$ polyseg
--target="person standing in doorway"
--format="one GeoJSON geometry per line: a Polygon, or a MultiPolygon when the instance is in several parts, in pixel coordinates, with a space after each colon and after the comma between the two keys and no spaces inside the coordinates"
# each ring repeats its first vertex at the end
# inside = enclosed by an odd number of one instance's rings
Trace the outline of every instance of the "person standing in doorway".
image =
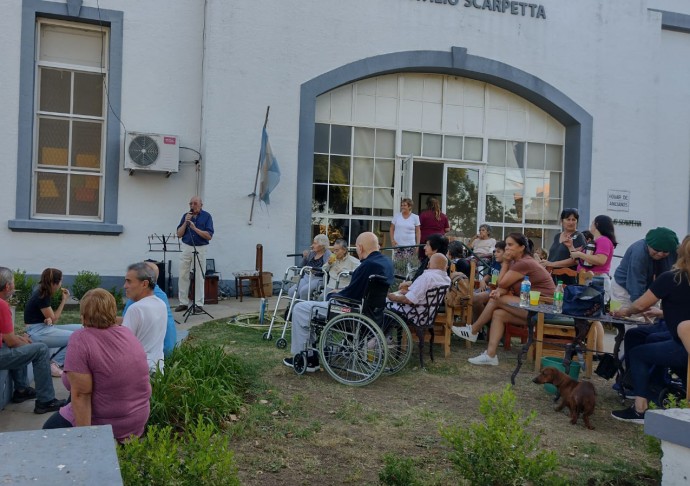
{"type": "MultiPolygon", "coordinates": [[[[426,201],[426,209],[420,213],[419,217],[420,223],[420,241],[423,242],[427,241],[428,237],[433,234],[439,234],[444,235],[450,230],[449,221],[446,215],[441,212],[441,208],[439,200],[435,197],[429,196],[426,201]]],[[[420,260],[425,257],[424,248],[420,248],[418,254],[420,260]]]]}
{"type": "Polygon", "coordinates": [[[179,268],[179,287],[178,291],[179,305],[175,308],[175,312],[182,312],[188,309],[190,303],[188,295],[190,280],[190,272],[195,269],[195,304],[202,311],[204,300],[204,284],[203,273],[206,263],[206,253],[207,247],[214,234],[213,220],[210,214],[202,209],[204,204],[199,196],[193,196],[189,203],[190,211],[183,214],[177,229],[177,236],[182,239],[182,253],[179,268]],[[198,260],[194,262],[194,249],[198,252],[198,260]]]}
{"type": "Polygon", "coordinates": [[[390,233],[391,243],[393,247],[404,246],[409,248],[394,249],[394,256],[396,260],[408,259],[414,255],[415,251],[412,245],[419,245],[421,238],[421,229],[419,217],[415,214],[411,212],[414,204],[410,198],[405,198],[401,200],[400,208],[400,212],[393,217],[390,227],[390,233]]]}

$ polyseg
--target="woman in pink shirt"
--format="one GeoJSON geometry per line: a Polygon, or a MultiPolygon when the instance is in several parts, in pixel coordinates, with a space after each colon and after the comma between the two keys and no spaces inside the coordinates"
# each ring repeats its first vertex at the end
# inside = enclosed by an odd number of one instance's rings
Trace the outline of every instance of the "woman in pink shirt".
{"type": "MultiPolygon", "coordinates": [[[[596,248],[593,254],[589,254],[582,252],[583,248],[573,248],[573,242],[570,240],[564,244],[569,247],[571,258],[579,259],[578,271],[586,270],[591,271],[596,275],[604,276],[605,300],[608,301],[610,293],[610,278],[609,274],[614,251],[618,243],[615,236],[613,221],[609,216],[603,215],[597,215],[590,226],[590,230],[594,237],[594,241],[596,248]],[[583,266],[583,261],[591,265],[590,267],[583,266]]],[[[595,321],[591,324],[595,326],[596,334],[596,349],[597,353],[603,353],[604,333],[603,325],[599,321],[595,321]]]]}

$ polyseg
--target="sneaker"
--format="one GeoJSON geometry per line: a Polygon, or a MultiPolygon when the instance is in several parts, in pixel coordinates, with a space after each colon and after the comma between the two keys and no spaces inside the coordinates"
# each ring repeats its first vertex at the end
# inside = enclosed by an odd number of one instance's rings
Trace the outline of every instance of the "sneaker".
{"type": "Polygon", "coordinates": [[[36,401],[34,411],[35,414],[43,414],[49,412],[54,412],[59,410],[59,409],[67,404],[67,400],[60,400],[55,398],[48,402],[44,402],[36,401]]]}
{"type": "Polygon", "coordinates": [[[28,387],[21,390],[15,390],[12,397],[11,401],[15,403],[21,403],[25,401],[35,399],[36,397],[36,393],[35,389],[31,387],[28,387]]]}
{"type": "Polygon", "coordinates": [[[476,342],[479,334],[472,334],[472,326],[468,325],[465,326],[453,326],[452,331],[455,335],[463,339],[465,339],[471,342],[476,342]]]}
{"type": "Polygon", "coordinates": [[[176,307],[175,306],[174,312],[182,312],[188,309],[188,306],[186,305],[181,304],[176,307]]]}
{"type": "Polygon", "coordinates": [[[320,367],[319,365],[319,361],[317,356],[312,356],[307,359],[307,365],[306,372],[314,372],[319,371],[320,367]]]}
{"type": "Polygon", "coordinates": [[[294,368],[293,358],[291,357],[283,359],[283,363],[284,365],[291,368],[294,368]]]}
{"type": "Polygon", "coordinates": [[[61,377],[63,375],[63,371],[57,363],[53,362],[52,361],[50,366],[51,372],[51,376],[57,378],[61,377]]]}
{"type": "Polygon", "coordinates": [[[471,364],[480,365],[486,365],[497,366],[499,363],[497,356],[490,357],[485,350],[481,355],[473,358],[469,358],[468,360],[471,364]]]}
{"type": "Polygon", "coordinates": [[[645,412],[640,413],[636,411],[634,405],[632,407],[621,410],[611,412],[612,417],[618,420],[625,421],[637,424],[644,424],[644,420],[645,412]]]}

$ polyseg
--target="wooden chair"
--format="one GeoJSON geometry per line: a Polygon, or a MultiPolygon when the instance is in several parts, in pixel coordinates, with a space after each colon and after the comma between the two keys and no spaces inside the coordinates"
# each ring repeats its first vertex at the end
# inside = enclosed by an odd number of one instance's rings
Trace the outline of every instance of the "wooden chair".
{"type": "Polygon", "coordinates": [[[256,249],[255,270],[236,272],[234,272],[235,279],[236,299],[238,295],[241,303],[243,299],[243,282],[248,281],[251,287],[253,281],[258,289],[259,295],[263,298],[265,298],[263,287],[263,248],[262,244],[257,244],[256,249]]]}
{"type": "MultiPolygon", "coordinates": [[[[534,358],[535,362],[535,371],[541,371],[541,358],[546,356],[563,357],[565,351],[564,346],[572,341],[576,334],[573,319],[561,317],[552,317],[545,319],[544,314],[539,314],[535,330],[534,358]]],[[[585,368],[584,376],[588,378],[592,377],[592,366],[593,350],[596,345],[596,339],[594,326],[590,326],[585,342],[587,350],[584,354],[585,368]]],[[[558,269],[562,270],[568,270],[573,273],[560,272],[556,275],[563,275],[576,276],[579,285],[584,285],[593,278],[592,272],[588,271],[575,272],[569,269],[558,269]]],[[[547,297],[544,302],[553,300],[547,297]]]]}
{"type": "MultiPolygon", "coordinates": [[[[473,323],[473,291],[476,272],[476,263],[473,259],[470,263],[470,274],[468,278],[468,283],[472,286],[469,290],[467,300],[460,305],[455,307],[445,306],[445,308],[438,312],[434,321],[434,334],[437,336],[442,336],[441,342],[444,348],[444,357],[450,356],[450,346],[452,334],[451,328],[455,324],[456,320],[460,321],[460,325],[473,323]]],[[[466,347],[471,349],[471,342],[466,341],[466,347]]]]}

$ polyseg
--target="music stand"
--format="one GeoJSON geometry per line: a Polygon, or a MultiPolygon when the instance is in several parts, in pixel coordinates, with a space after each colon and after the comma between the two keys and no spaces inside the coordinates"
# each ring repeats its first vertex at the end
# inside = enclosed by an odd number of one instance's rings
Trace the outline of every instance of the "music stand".
{"type": "Polygon", "coordinates": [[[181,252],[180,239],[174,234],[157,234],[155,233],[148,236],[149,252],[162,252],[164,265],[168,265],[168,275],[166,276],[164,271],[164,291],[168,297],[171,297],[172,289],[172,265],[168,264],[166,257],[166,252],[181,252]]]}
{"type": "Polygon", "coordinates": [[[187,225],[186,231],[190,233],[190,238],[193,248],[192,277],[190,281],[190,285],[192,289],[191,304],[183,315],[185,324],[186,323],[190,315],[194,315],[205,314],[212,319],[214,318],[201,306],[196,305],[196,296],[197,288],[196,281],[197,263],[198,265],[198,270],[201,274],[202,278],[202,286],[205,281],[205,273],[202,267],[198,251],[192,234],[190,225],[187,225]]]}

